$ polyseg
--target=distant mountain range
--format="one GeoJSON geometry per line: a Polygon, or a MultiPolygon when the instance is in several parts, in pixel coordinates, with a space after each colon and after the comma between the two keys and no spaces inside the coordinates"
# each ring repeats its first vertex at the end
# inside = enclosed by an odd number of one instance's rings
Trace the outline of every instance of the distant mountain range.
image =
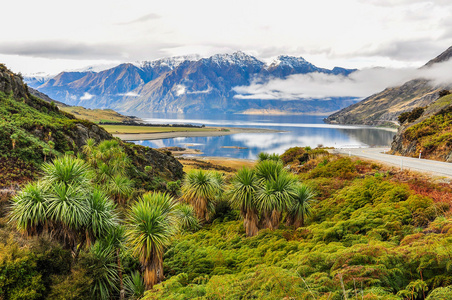
{"type": "MultiPolygon", "coordinates": [[[[404,83],[400,86],[388,88],[376,94],[372,95],[357,103],[341,110],[329,116],[326,120],[327,123],[338,124],[352,124],[381,125],[398,124],[397,119],[401,113],[411,111],[417,107],[425,107],[435,102],[439,97],[438,92],[444,89],[448,90],[452,89],[452,82],[449,83],[437,84],[430,80],[423,78],[418,78],[404,83]]],[[[426,63],[421,69],[430,68],[436,64],[442,63],[448,61],[452,56],[452,46],[435,58],[426,63]]]]}
{"type": "Polygon", "coordinates": [[[242,52],[236,52],[232,54],[217,54],[205,59],[196,56],[167,58],[147,62],[122,64],[112,68],[98,72],[92,71],[63,72],[52,78],[32,77],[25,77],[25,81],[32,87],[54,99],[70,105],[79,105],[88,108],[110,108],[123,112],[142,115],[151,112],[164,112],[187,113],[199,112],[206,113],[326,113],[338,110],[357,102],[358,98],[343,97],[320,99],[287,100],[239,99],[234,88],[240,86],[248,86],[255,82],[265,82],[277,78],[286,78],[291,75],[317,72],[340,76],[347,76],[356,70],[336,67],[331,70],[317,67],[300,57],[280,56],[269,64],[242,52]]]}

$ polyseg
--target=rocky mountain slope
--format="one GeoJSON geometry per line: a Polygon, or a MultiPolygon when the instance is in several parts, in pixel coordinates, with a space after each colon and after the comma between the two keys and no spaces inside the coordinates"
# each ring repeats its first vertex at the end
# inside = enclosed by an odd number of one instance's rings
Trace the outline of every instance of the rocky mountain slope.
{"type": "MultiPolygon", "coordinates": [[[[419,108],[411,112],[403,122],[398,131],[391,146],[391,154],[415,157],[419,157],[419,154],[423,158],[452,162],[452,94],[441,96],[437,101],[424,108],[419,108]]],[[[441,94],[445,94],[444,89],[441,94]]]]}
{"type": "Polygon", "coordinates": [[[264,82],[274,78],[285,78],[290,75],[317,72],[345,76],[355,71],[337,67],[331,70],[317,67],[300,57],[281,56],[271,63],[267,64],[241,51],[231,54],[218,54],[208,58],[186,57],[170,58],[135,64],[123,64],[110,69],[98,72],[63,72],[43,83],[31,78],[29,84],[52,98],[70,105],[78,105],[90,108],[110,108],[133,114],[151,112],[176,112],[181,113],[194,112],[235,113],[250,110],[272,110],[295,113],[310,112],[329,112],[340,109],[357,101],[349,98],[336,98],[326,102],[310,100],[305,101],[253,100],[237,99],[234,87],[247,86],[256,81],[264,82]]]}
{"type": "MultiPolygon", "coordinates": [[[[329,116],[326,120],[327,123],[336,124],[354,124],[377,125],[397,125],[397,118],[401,113],[410,111],[417,107],[421,107],[429,105],[439,98],[438,93],[440,90],[452,88],[452,82],[449,84],[437,84],[425,79],[420,78],[406,82],[402,86],[388,88],[381,92],[373,95],[355,104],[345,108],[329,116]]],[[[452,47],[451,47],[437,57],[428,62],[423,68],[428,68],[435,64],[447,61],[452,55],[452,47]]]]}
{"type": "MultiPolygon", "coordinates": [[[[76,119],[73,115],[63,112],[53,103],[49,103],[34,96],[29,92],[21,77],[9,71],[4,65],[0,64],[0,187],[23,182],[32,178],[37,174],[40,164],[50,158],[69,152],[78,153],[89,138],[93,139],[97,142],[105,140],[114,138],[102,128],[88,121],[76,119]]],[[[138,181],[146,177],[144,170],[145,166],[152,166],[155,175],[175,180],[180,178],[183,173],[181,164],[173,157],[165,153],[153,149],[126,143],[122,143],[133,162],[138,181]]]]}

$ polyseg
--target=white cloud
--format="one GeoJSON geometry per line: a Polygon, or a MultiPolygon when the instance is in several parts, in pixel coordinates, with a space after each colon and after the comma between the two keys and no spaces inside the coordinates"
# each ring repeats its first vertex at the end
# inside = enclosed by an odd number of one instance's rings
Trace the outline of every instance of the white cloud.
{"type": "Polygon", "coordinates": [[[315,73],[299,75],[293,75],[285,79],[274,79],[264,83],[253,83],[248,86],[240,86],[233,88],[238,94],[235,98],[243,99],[284,100],[313,99],[335,97],[366,97],[383,90],[388,87],[397,86],[402,84],[409,80],[417,78],[425,78],[431,80],[435,84],[448,83],[452,83],[452,60],[441,64],[436,64],[429,68],[414,69],[410,68],[402,69],[376,68],[360,70],[353,73],[347,77],[319,73],[315,73]]]}
{"type": "Polygon", "coordinates": [[[209,87],[208,89],[199,91],[190,91],[186,93],[188,94],[206,94],[211,92],[212,90],[213,89],[209,87]]]}
{"type": "Polygon", "coordinates": [[[173,88],[175,88],[176,96],[180,96],[186,93],[186,87],[183,85],[177,85],[173,88]]]}
{"type": "MultiPolygon", "coordinates": [[[[324,67],[320,62],[331,60],[341,61],[344,67],[366,67],[384,64],[391,67],[395,64],[426,61],[452,44],[452,34],[448,25],[451,19],[452,5],[451,0],[330,0],[308,1],[280,0],[277,5],[271,0],[234,1],[221,5],[221,10],[209,0],[175,1],[155,1],[133,0],[130,5],[121,0],[80,0],[67,6],[56,0],[32,1],[21,1],[6,1],[1,9],[8,12],[1,17],[4,24],[15,24],[0,36],[0,54],[11,56],[4,63],[11,66],[12,56],[48,58],[46,62],[27,72],[47,71],[48,66],[60,65],[59,70],[67,69],[68,61],[55,61],[55,57],[73,60],[70,67],[79,60],[93,60],[106,59],[127,62],[138,60],[150,60],[176,54],[198,53],[203,56],[231,50],[242,50],[255,53],[262,58],[283,54],[306,57],[319,56],[313,63],[324,67]],[[388,47],[404,40],[404,45],[388,47]],[[36,35],[35,24],[39,24],[39,34],[36,35]],[[356,61],[357,56],[361,56],[360,61],[356,61]]],[[[24,73],[29,66],[23,59],[15,69],[24,73]]]]}
{"type": "Polygon", "coordinates": [[[128,92],[126,93],[117,94],[120,96],[133,97],[138,97],[139,95],[138,93],[134,92],[128,92]]]}
{"type": "Polygon", "coordinates": [[[80,97],[80,100],[91,100],[94,96],[87,92],[86,91],[82,97],[80,97]]]}

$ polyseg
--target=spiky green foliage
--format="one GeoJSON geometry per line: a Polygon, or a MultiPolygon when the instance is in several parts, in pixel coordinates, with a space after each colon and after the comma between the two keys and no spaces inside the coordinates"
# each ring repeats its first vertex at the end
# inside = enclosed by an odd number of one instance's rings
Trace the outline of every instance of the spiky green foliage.
{"type": "Polygon", "coordinates": [[[47,196],[45,190],[40,183],[36,182],[27,184],[17,196],[13,200],[11,208],[11,213],[10,215],[11,221],[15,222],[18,229],[31,235],[40,233],[46,225],[48,217],[48,210],[47,196]]]}
{"type": "Polygon", "coordinates": [[[266,160],[277,161],[281,161],[281,159],[279,155],[275,153],[269,154],[264,152],[260,152],[258,155],[258,161],[261,162],[266,160]]]}
{"type": "Polygon", "coordinates": [[[93,279],[93,283],[91,287],[91,294],[94,299],[100,299],[105,300],[112,299],[113,294],[118,291],[118,274],[116,264],[114,257],[114,253],[111,248],[105,247],[100,242],[93,245],[90,251],[92,258],[90,259],[88,269],[93,279]]]}
{"type": "Polygon", "coordinates": [[[229,193],[229,200],[234,208],[240,210],[241,215],[244,219],[244,225],[247,236],[255,236],[258,232],[259,214],[256,196],[259,185],[258,179],[254,170],[247,168],[242,168],[236,173],[231,182],[231,187],[229,193]]]}
{"type": "Polygon", "coordinates": [[[163,193],[146,193],[137,202],[133,204],[128,213],[127,220],[127,242],[134,256],[138,258],[142,266],[144,275],[143,275],[147,289],[152,288],[153,285],[159,282],[163,279],[163,255],[164,249],[168,246],[178,227],[177,221],[176,203],[173,198],[163,193]]]}
{"type": "Polygon", "coordinates": [[[82,160],[69,155],[64,156],[54,160],[50,163],[44,163],[42,167],[44,174],[42,179],[44,183],[50,186],[57,184],[62,184],[66,186],[75,186],[83,188],[89,186],[91,182],[92,178],[92,174],[90,169],[88,165],[82,160]]]}
{"type": "Polygon", "coordinates": [[[17,228],[30,234],[39,234],[46,229],[53,237],[64,243],[65,247],[77,254],[83,244],[92,242],[108,233],[117,222],[114,203],[102,192],[94,188],[91,184],[91,172],[89,168],[82,160],[69,156],[64,156],[56,159],[51,163],[46,163],[43,168],[44,172],[42,181],[30,184],[13,199],[12,209],[10,213],[10,220],[16,223],[17,228]]]}
{"type": "Polygon", "coordinates": [[[185,204],[182,204],[178,205],[177,210],[179,221],[180,227],[182,231],[194,231],[198,230],[201,226],[199,221],[195,214],[193,207],[190,205],[185,204]]]}
{"type": "Polygon", "coordinates": [[[269,180],[265,180],[259,188],[257,198],[257,205],[259,209],[263,214],[264,223],[266,228],[274,229],[278,227],[282,213],[286,211],[291,206],[295,193],[295,187],[298,180],[291,174],[280,170],[279,173],[274,173],[269,180]]]}
{"type": "Polygon", "coordinates": [[[106,188],[107,192],[115,198],[118,202],[122,203],[132,195],[133,191],[133,181],[128,178],[127,176],[119,174],[112,176],[107,182],[106,188]]]}
{"type": "Polygon", "coordinates": [[[290,205],[288,209],[287,216],[287,225],[293,225],[297,228],[303,226],[304,226],[304,222],[305,218],[311,216],[312,212],[312,203],[314,199],[315,194],[310,187],[304,184],[299,184],[295,186],[295,187],[292,199],[292,203],[290,205]]]}
{"type": "Polygon", "coordinates": [[[143,278],[139,272],[137,271],[136,271],[125,277],[124,282],[126,290],[127,299],[133,300],[137,300],[142,298],[146,289],[145,286],[143,278]]]}
{"type": "Polygon", "coordinates": [[[88,224],[90,212],[89,202],[87,200],[85,194],[89,191],[85,191],[75,186],[68,186],[63,183],[59,183],[52,186],[47,201],[48,205],[48,215],[51,222],[52,222],[58,237],[65,242],[66,246],[75,249],[83,230],[82,227],[88,224]]]}
{"type": "Polygon", "coordinates": [[[183,198],[194,207],[195,213],[200,221],[209,220],[216,199],[222,190],[221,182],[215,172],[214,173],[202,170],[191,170],[186,175],[183,182],[182,187],[183,198]]]}
{"type": "Polygon", "coordinates": [[[91,239],[95,240],[109,235],[115,228],[119,222],[118,217],[115,210],[116,206],[112,200],[108,197],[106,193],[98,189],[94,189],[88,198],[89,208],[90,213],[87,227],[87,232],[91,235],[91,239]]]}
{"type": "Polygon", "coordinates": [[[259,227],[274,229],[278,227],[282,216],[292,205],[292,199],[294,196],[295,186],[298,179],[284,169],[281,161],[265,160],[257,164],[253,170],[247,169],[246,168],[239,170],[232,180],[229,190],[229,201],[235,209],[239,209],[244,221],[245,230],[248,236],[254,236],[258,233],[259,227]]]}
{"type": "Polygon", "coordinates": [[[117,140],[107,140],[100,142],[97,146],[94,140],[88,139],[86,144],[83,149],[86,159],[95,171],[94,181],[100,186],[118,203],[125,204],[126,200],[129,199],[133,192],[134,182],[128,177],[128,171],[132,165],[129,158],[117,140]]]}
{"type": "Polygon", "coordinates": [[[283,165],[281,161],[265,160],[256,165],[255,169],[256,175],[260,180],[264,181],[265,180],[269,181],[267,180],[275,179],[278,175],[278,174],[282,172],[283,168],[283,165]]]}

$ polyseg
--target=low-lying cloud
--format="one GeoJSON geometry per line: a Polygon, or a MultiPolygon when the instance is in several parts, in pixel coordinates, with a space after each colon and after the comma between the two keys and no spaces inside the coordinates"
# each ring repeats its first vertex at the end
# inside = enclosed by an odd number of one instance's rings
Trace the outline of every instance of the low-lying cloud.
{"type": "Polygon", "coordinates": [[[87,92],[85,92],[83,96],[80,97],[80,100],[90,100],[95,96],[87,92]]]}
{"type": "Polygon", "coordinates": [[[436,85],[452,83],[452,61],[441,63],[428,68],[414,69],[407,68],[403,69],[373,68],[356,71],[348,76],[339,76],[328,74],[316,73],[292,75],[285,79],[273,79],[264,83],[256,81],[248,86],[240,86],[233,88],[237,94],[234,98],[241,99],[284,100],[323,99],[328,99],[332,97],[354,97],[363,98],[384,90],[385,88],[398,86],[412,79],[420,78],[424,78],[432,81],[432,84],[436,85]]]}
{"type": "Polygon", "coordinates": [[[134,92],[128,92],[126,93],[122,93],[118,94],[119,96],[132,97],[136,97],[141,96],[138,93],[134,92]]]}

